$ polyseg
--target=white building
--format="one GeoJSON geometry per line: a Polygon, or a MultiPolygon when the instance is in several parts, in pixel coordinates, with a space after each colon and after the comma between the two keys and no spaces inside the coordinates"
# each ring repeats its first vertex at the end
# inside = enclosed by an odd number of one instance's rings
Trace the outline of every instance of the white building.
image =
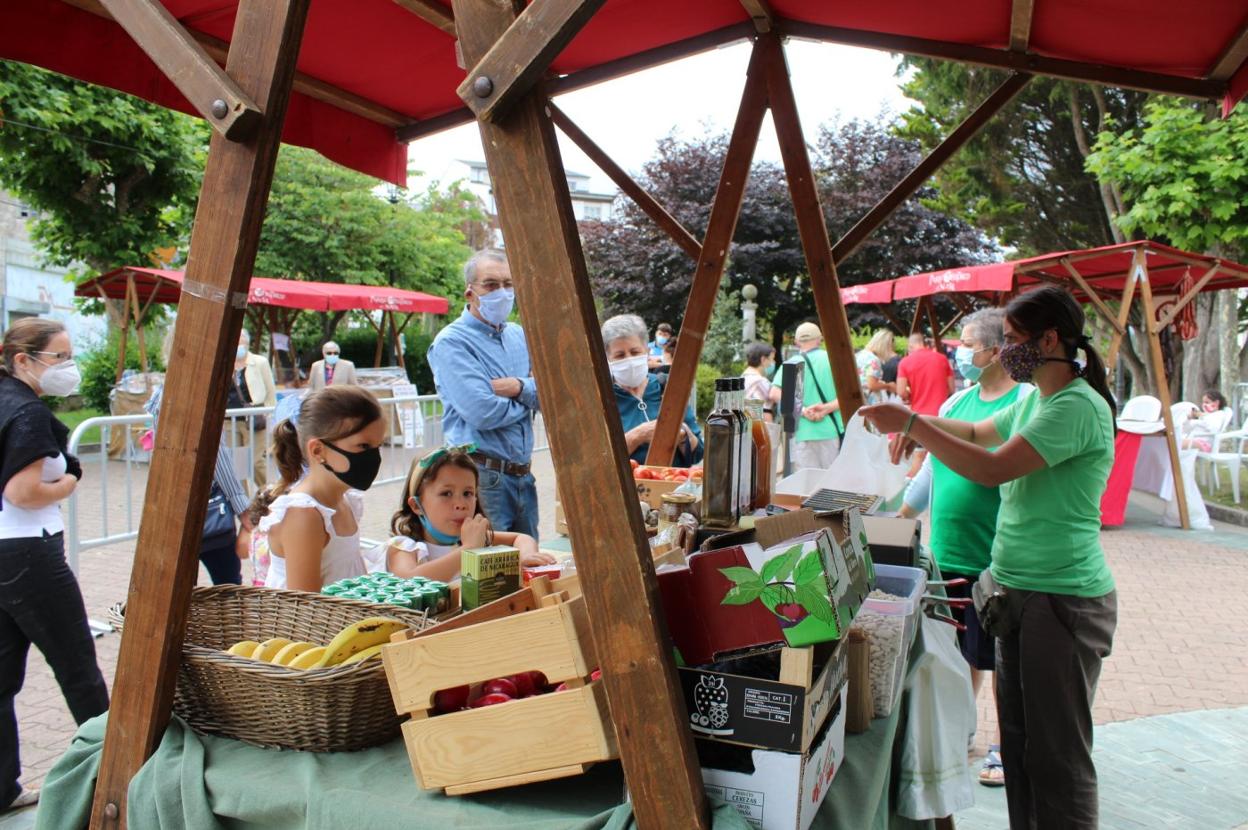
{"type": "Polygon", "coordinates": [[[83,351],[101,342],[106,335],[107,325],[105,316],[87,316],[79,313],[74,301],[74,285],[69,279],[67,269],[48,266],[41,262],[38,252],[31,242],[27,226],[33,210],[7,191],[0,191],[0,330],[4,330],[16,320],[24,317],[37,316],[52,318],[64,323],[76,350],[83,351]]]}

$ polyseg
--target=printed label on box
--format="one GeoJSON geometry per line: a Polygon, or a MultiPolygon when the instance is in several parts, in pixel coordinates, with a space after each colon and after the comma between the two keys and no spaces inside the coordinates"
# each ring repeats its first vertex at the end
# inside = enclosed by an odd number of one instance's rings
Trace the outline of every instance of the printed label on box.
{"type": "Polygon", "coordinates": [[[786,693],[779,693],[761,689],[745,688],[744,717],[753,719],[786,724],[792,723],[794,695],[786,693]]]}
{"type": "Polygon", "coordinates": [[[800,751],[803,735],[806,692],[799,687],[778,682],[696,669],[682,668],[679,672],[690,717],[690,727],[697,736],[714,737],[728,742],[791,751],[800,751]]]}
{"type": "Polygon", "coordinates": [[[733,805],[747,822],[757,828],[761,828],[763,824],[765,794],[761,791],[744,790],[740,788],[720,786],[708,786],[704,788],[707,795],[733,805]]]}

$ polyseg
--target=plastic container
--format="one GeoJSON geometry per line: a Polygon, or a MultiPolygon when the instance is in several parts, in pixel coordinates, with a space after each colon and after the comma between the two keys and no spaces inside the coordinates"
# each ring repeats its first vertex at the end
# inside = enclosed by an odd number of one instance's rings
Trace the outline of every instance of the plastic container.
{"type": "Polygon", "coordinates": [[[898,566],[876,565],[876,589],[901,598],[896,600],[867,597],[855,620],[854,627],[865,631],[871,645],[870,656],[871,691],[876,717],[888,717],[899,699],[912,644],[918,629],[919,616],[927,583],[926,573],[921,569],[898,566]]]}

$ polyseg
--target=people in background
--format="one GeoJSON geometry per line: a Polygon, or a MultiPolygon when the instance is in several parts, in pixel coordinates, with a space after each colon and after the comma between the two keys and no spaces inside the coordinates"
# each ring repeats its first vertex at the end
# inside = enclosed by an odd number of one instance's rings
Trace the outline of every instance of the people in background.
{"type": "Polygon", "coordinates": [[[470,454],[472,447],[442,447],[414,460],[402,493],[400,505],[391,522],[392,537],[387,545],[386,570],[401,577],[421,576],[441,581],[450,581],[460,576],[460,551],[499,543],[519,549],[521,566],[531,567],[555,563],[555,556],[538,551],[536,539],[529,535],[494,531],[477,497],[479,471],[470,454]]]}
{"type": "Polygon", "coordinates": [[[897,395],[914,411],[924,415],[935,415],[954,390],[954,376],[948,360],[942,349],[930,345],[922,333],[913,333],[908,340],[908,354],[899,362],[897,376],[897,395]]]}
{"type": "MultiPolygon", "coordinates": [[[[800,355],[790,361],[804,364],[804,387],[803,407],[793,443],[793,469],[798,470],[806,468],[825,469],[831,466],[838,454],[844,431],[836,391],[826,350],[822,348],[822,335],[818,326],[810,322],[805,322],[796,327],[794,340],[800,355]]],[[[777,388],[781,388],[787,364],[782,364],[777,370],[774,382],[777,388]]]]}
{"type": "Polygon", "coordinates": [[[60,322],[37,318],[15,320],[3,337],[3,364],[0,368],[0,813],[37,803],[40,791],[22,786],[15,698],[22,688],[29,649],[33,642],[51,668],[77,725],[108,710],[108,691],[99,668],[79,583],[65,560],[61,503],[73,493],[83,474],[81,465],[67,450],[69,431],[40,397],[66,397],[76,392],[80,379],[68,333],[60,322]]]}
{"type": "Polygon", "coordinates": [[[897,398],[896,390],[898,370],[900,362],[904,356],[903,354],[894,354],[892,357],[883,363],[882,368],[881,380],[888,385],[889,391],[885,393],[885,400],[893,400],[897,398]]]}
{"type": "Polygon", "coordinates": [[[331,386],[354,385],[358,384],[354,362],[341,358],[341,351],[339,345],[333,341],[327,341],[322,347],[322,360],[316,361],[311,365],[309,372],[309,380],[310,388],[314,391],[331,386]]]}
{"type": "Polygon", "coordinates": [[[1230,425],[1233,413],[1221,392],[1215,389],[1210,389],[1203,393],[1200,408],[1191,407],[1188,419],[1179,425],[1182,436],[1181,447],[1186,448],[1193,448],[1203,452],[1213,451],[1213,437],[1227,430],[1230,425]]]}
{"type": "MultiPolygon", "coordinates": [[[[250,352],[250,335],[245,328],[241,330],[234,368],[234,373],[227,408],[275,407],[277,402],[276,388],[270,364],[263,356],[250,352]]],[[[257,487],[264,487],[267,482],[267,460],[268,456],[267,421],[266,416],[258,415],[249,419],[240,418],[235,421],[235,430],[239,446],[254,445],[253,458],[253,477],[257,487]]]]}
{"type": "MultiPolygon", "coordinates": [[[[674,338],[672,326],[668,322],[657,324],[653,340],[648,343],[649,355],[649,368],[654,369],[661,365],[670,364],[671,360],[665,358],[669,352],[668,345],[674,338]]],[[[674,344],[669,351],[674,354],[674,344]]]]}
{"type": "MultiPolygon", "coordinates": [[[[601,332],[629,456],[640,463],[645,463],[654,432],[668,375],[648,372],[648,351],[645,324],[638,315],[624,314],[610,318],[602,324],[601,332]]],[[[702,435],[692,406],[686,409],[672,466],[688,467],[700,461],[703,455],[702,435]]]]}
{"type": "Polygon", "coordinates": [[[278,484],[258,495],[252,507],[259,518],[256,531],[266,536],[270,556],[265,587],[318,592],[327,584],[366,573],[360,549],[360,522],[363,510],[363,492],[371,487],[381,465],[380,447],[386,436],[386,424],[377,400],[367,390],[354,386],[326,388],[309,394],[301,402],[296,425],[289,420],[280,421],[273,430],[273,451],[281,477],[278,484]]]}
{"type": "Polygon", "coordinates": [[[896,392],[896,383],[884,380],[884,365],[896,355],[893,334],[888,328],[876,331],[864,348],[857,353],[856,360],[860,383],[863,389],[865,404],[881,403],[891,394],[896,392]]]}
{"type": "Polygon", "coordinates": [[[1003,345],[997,360],[1015,382],[1033,381],[1039,391],[976,423],[922,415],[894,402],[864,408],[864,417],[882,432],[895,434],[893,449],[895,458],[918,442],[952,471],[986,488],[1001,487],[1001,501],[989,568],[981,578],[995,608],[992,628],[998,633],[995,676],[1010,827],[1096,828],[1098,820],[1097,776],[1092,757],[1092,703],[1104,658],[1109,655],[1116,623],[1116,591],[1100,542],[1100,503],[1113,461],[1115,406],[1107,385],[1104,364],[1084,330],[1084,312],[1069,292],[1049,285],[1017,296],[1006,308],[1003,345]]]}
{"type": "Polygon", "coordinates": [[[476,445],[473,459],[481,470],[478,497],[497,531],[525,533],[538,539],[539,520],[536,483],[530,469],[533,441],[533,418],[540,408],[523,328],[508,321],[514,306],[514,285],[505,252],[489,249],[474,254],[464,266],[466,305],[460,317],[440,331],[428,351],[428,361],[444,405],[443,430],[448,445],[476,445]]]}
{"type": "Polygon", "coordinates": [[[663,352],[660,365],[658,371],[670,371],[670,367],[674,361],[679,339],[677,336],[672,336],[663,346],[663,352]]]}
{"type": "MultiPolygon", "coordinates": [[[[930,548],[945,580],[964,578],[966,585],[949,585],[946,590],[949,597],[970,600],[972,585],[989,565],[1001,499],[999,487],[985,487],[958,474],[930,454],[912,483],[901,511],[903,517],[917,516],[930,503],[930,548]]],[[[956,355],[960,373],[973,385],[949,398],[941,407],[940,417],[972,423],[985,421],[1035,390],[1030,383],[1017,383],[1003,369],[998,358],[1003,345],[1005,310],[991,307],[966,317],[956,355]]],[[[952,615],[966,627],[957,634],[961,651],[970,668],[973,688],[977,696],[984,680],[995,668],[995,641],[982,630],[974,606],[951,606],[952,615]]],[[[1004,785],[999,729],[990,744],[979,774],[979,781],[986,786],[1004,785]]]]}
{"type": "Polygon", "coordinates": [[[764,421],[774,422],[775,404],[780,401],[781,389],[770,381],[776,366],[774,346],[760,341],[756,341],[747,345],[745,350],[746,366],[742,373],[745,383],[745,399],[763,401],[764,421]]]}

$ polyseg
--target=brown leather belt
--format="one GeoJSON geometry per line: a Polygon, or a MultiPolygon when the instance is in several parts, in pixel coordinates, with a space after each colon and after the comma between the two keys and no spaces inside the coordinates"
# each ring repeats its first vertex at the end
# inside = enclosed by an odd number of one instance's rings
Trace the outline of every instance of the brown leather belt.
{"type": "Polygon", "coordinates": [[[531,464],[519,464],[498,459],[479,453],[474,453],[470,456],[480,467],[513,476],[524,476],[530,473],[531,464]]]}

